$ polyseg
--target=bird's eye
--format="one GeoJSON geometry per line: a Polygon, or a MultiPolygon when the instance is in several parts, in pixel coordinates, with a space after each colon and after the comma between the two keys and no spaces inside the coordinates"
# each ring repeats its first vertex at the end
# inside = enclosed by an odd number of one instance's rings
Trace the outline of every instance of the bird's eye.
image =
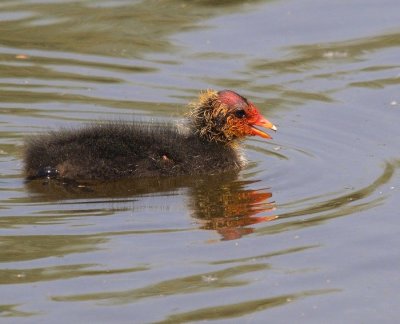
{"type": "Polygon", "coordinates": [[[245,111],[242,109],[240,110],[236,110],[235,112],[235,116],[239,118],[244,118],[246,115],[245,111]]]}

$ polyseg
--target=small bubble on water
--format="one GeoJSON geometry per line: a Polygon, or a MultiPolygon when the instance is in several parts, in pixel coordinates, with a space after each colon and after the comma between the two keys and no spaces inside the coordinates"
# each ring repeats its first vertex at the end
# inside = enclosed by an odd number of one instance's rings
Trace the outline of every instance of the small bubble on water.
{"type": "Polygon", "coordinates": [[[15,56],[16,59],[25,60],[29,58],[29,56],[25,54],[19,54],[15,56]]]}
{"type": "Polygon", "coordinates": [[[332,59],[337,58],[344,58],[348,56],[348,53],[343,51],[328,51],[323,53],[323,57],[326,58],[332,59]]]}
{"type": "Polygon", "coordinates": [[[217,277],[210,275],[204,275],[201,277],[203,281],[209,283],[215,281],[219,280],[218,279],[217,277]]]}

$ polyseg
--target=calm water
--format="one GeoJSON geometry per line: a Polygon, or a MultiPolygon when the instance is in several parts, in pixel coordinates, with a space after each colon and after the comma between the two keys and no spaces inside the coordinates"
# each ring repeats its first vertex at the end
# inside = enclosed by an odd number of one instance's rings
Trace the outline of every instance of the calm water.
{"type": "Polygon", "coordinates": [[[227,323],[396,323],[400,315],[400,226],[399,215],[400,185],[400,4],[399,0],[307,1],[110,1],[75,1],[18,0],[0,2],[0,318],[15,323],[117,322],[122,323],[177,323],[209,321],[227,323]],[[78,126],[90,121],[109,119],[177,119],[185,110],[185,104],[203,88],[233,89],[253,100],[279,129],[273,141],[251,138],[244,145],[250,164],[241,173],[212,177],[113,182],[81,188],[69,188],[41,181],[25,183],[21,169],[21,147],[25,136],[64,126],[78,126]]]}

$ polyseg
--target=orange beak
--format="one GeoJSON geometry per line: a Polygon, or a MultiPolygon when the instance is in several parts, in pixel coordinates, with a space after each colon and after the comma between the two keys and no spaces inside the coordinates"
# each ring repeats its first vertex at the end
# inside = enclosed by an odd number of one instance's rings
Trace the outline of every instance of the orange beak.
{"type": "Polygon", "coordinates": [[[251,125],[252,133],[251,135],[255,136],[255,135],[268,139],[272,139],[272,137],[268,134],[252,126],[254,125],[259,126],[270,129],[274,131],[277,131],[277,127],[265,118],[264,117],[260,115],[260,117],[251,125]]]}

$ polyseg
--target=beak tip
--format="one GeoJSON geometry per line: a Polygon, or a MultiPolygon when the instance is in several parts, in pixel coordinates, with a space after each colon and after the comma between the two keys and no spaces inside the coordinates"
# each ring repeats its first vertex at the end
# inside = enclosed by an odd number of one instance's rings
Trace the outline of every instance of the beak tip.
{"type": "Polygon", "coordinates": [[[277,127],[274,125],[273,124],[271,128],[273,131],[277,131],[277,127]]]}

